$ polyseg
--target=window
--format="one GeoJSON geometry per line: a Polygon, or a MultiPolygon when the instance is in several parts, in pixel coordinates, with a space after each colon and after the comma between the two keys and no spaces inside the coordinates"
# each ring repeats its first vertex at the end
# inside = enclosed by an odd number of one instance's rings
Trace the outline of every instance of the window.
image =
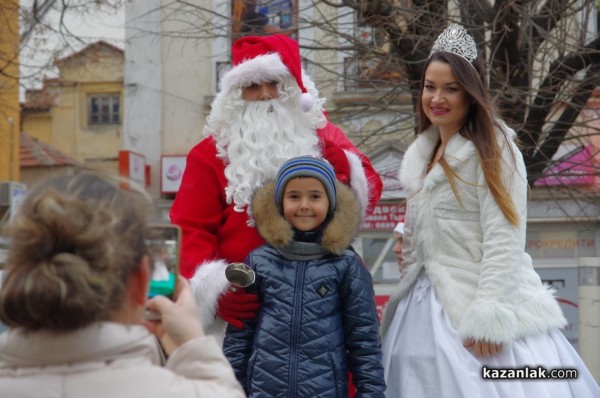
{"type": "Polygon", "coordinates": [[[351,90],[365,88],[386,88],[397,85],[402,81],[401,69],[398,63],[390,52],[391,45],[387,39],[384,30],[380,28],[376,29],[369,26],[362,20],[358,14],[355,18],[354,39],[352,42],[356,48],[354,56],[344,60],[344,64],[345,90],[351,90]]]}
{"type": "Polygon", "coordinates": [[[595,33],[596,33],[600,32],[600,2],[596,1],[596,5],[597,5],[595,12],[596,14],[596,18],[595,33]]]}
{"type": "Polygon", "coordinates": [[[89,96],[88,105],[88,125],[120,124],[120,94],[103,94],[101,95],[95,95],[89,96]]]}
{"type": "Polygon", "coordinates": [[[275,33],[282,33],[296,37],[298,7],[297,0],[232,0],[232,33],[233,39],[247,35],[267,35],[275,33]]]}

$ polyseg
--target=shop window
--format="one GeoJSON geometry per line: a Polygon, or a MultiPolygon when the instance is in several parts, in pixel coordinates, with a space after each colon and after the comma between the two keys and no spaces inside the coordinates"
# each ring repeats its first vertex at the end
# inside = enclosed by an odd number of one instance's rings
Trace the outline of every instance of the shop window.
{"type": "Polygon", "coordinates": [[[88,98],[88,125],[96,125],[119,124],[121,123],[120,114],[120,94],[99,94],[97,95],[90,95],[88,98]]]}
{"type": "Polygon", "coordinates": [[[344,59],[344,75],[345,89],[350,90],[368,88],[386,88],[400,84],[403,80],[400,66],[390,51],[391,46],[384,30],[380,28],[374,28],[370,26],[357,14],[356,17],[353,43],[356,48],[354,55],[344,59]]]}

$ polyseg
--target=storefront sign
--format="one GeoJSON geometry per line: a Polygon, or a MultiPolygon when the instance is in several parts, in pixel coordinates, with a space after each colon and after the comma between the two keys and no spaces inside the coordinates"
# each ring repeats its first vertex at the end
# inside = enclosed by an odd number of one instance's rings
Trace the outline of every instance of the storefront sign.
{"type": "Polygon", "coordinates": [[[534,259],[574,259],[579,257],[596,256],[597,250],[597,245],[595,231],[591,229],[555,231],[553,230],[537,231],[531,230],[527,230],[526,249],[527,253],[534,259]]]}
{"type": "Polygon", "coordinates": [[[396,225],[404,215],[406,208],[405,204],[393,203],[379,203],[375,208],[372,214],[366,217],[361,226],[361,231],[380,231],[391,232],[396,225]]]}
{"type": "Polygon", "coordinates": [[[186,164],[186,155],[179,155],[169,156],[165,155],[161,157],[161,193],[166,194],[172,194],[178,191],[186,164]]]}
{"type": "Polygon", "coordinates": [[[119,171],[119,175],[137,183],[144,187],[146,186],[146,161],[143,155],[127,150],[120,150],[118,159],[119,171]]]}

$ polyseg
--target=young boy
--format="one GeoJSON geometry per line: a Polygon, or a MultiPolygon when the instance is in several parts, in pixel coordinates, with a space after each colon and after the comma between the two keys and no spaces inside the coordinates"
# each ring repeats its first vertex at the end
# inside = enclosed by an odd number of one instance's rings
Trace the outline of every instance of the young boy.
{"type": "Polygon", "coordinates": [[[267,243],[248,254],[245,261],[256,273],[256,283],[250,288],[259,295],[261,308],[257,318],[246,322],[243,329],[228,326],[223,350],[234,368],[236,375],[249,397],[348,397],[347,377],[350,370],[358,396],[383,397],[385,388],[381,357],[377,315],[371,276],[358,255],[349,247],[359,227],[359,206],[352,190],[336,181],[335,172],[328,162],[320,158],[304,156],[290,159],[279,170],[276,181],[266,184],[255,194],[252,204],[253,215],[259,232],[267,243]]]}

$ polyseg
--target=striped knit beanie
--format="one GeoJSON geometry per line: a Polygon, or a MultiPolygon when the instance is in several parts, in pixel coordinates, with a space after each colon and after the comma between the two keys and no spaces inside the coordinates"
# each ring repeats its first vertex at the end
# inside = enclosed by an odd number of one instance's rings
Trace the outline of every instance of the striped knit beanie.
{"type": "Polygon", "coordinates": [[[283,210],[283,197],[286,185],[290,179],[298,177],[312,177],[318,179],[324,186],[329,202],[329,212],[331,213],[335,209],[336,197],[336,178],[334,170],[330,163],[326,160],[322,158],[311,156],[301,156],[290,159],[281,166],[277,175],[275,194],[276,205],[281,213],[283,210]]]}

